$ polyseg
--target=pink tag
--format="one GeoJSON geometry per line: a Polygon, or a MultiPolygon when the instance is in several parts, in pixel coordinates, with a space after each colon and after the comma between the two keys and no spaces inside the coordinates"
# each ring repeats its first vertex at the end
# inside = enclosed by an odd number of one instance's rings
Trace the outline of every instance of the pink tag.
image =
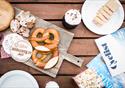
{"type": "Polygon", "coordinates": [[[3,47],[1,47],[1,59],[4,59],[12,57],[4,51],[3,47]]]}
{"type": "Polygon", "coordinates": [[[4,34],[0,33],[0,45],[2,45],[3,35],[4,34]]]}

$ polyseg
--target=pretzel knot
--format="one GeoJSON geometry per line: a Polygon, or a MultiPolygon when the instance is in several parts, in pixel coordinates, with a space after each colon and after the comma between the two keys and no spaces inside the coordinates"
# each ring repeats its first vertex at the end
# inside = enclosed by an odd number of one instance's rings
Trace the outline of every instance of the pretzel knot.
{"type": "MultiPolygon", "coordinates": [[[[48,67],[46,67],[47,62],[51,59],[49,58],[54,59],[54,58],[57,59],[59,55],[58,46],[60,38],[59,36],[59,32],[57,30],[53,29],[48,29],[46,30],[41,28],[37,28],[36,30],[32,32],[32,34],[29,38],[30,41],[32,45],[35,49],[33,52],[32,57],[33,62],[39,67],[42,68],[48,68],[48,67]],[[49,60],[46,60],[47,59],[49,60]]],[[[49,68],[51,67],[53,66],[50,66],[49,68]]]]}

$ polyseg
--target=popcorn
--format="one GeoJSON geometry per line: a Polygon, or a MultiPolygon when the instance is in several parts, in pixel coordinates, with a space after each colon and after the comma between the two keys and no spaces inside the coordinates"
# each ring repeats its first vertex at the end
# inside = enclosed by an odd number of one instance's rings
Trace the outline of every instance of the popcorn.
{"type": "Polygon", "coordinates": [[[101,88],[102,82],[102,81],[101,77],[97,75],[95,71],[90,69],[88,69],[86,70],[75,77],[73,77],[73,78],[79,87],[80,88],[101,88]]]}

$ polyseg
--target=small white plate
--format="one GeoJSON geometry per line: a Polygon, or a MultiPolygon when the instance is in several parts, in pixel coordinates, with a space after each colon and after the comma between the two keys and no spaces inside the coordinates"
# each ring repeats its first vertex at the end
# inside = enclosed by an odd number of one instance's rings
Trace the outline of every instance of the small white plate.
{"type": "Polygon", "coordinates": [[[123,22],[124,18],[124,11],[122,6],[120,2],[118,0],[119,6],[120,4],[119,10],[116,11],[118,12],[115,12],[109,21],[100,27],[96,26],[92,21],[94,17],[95,17],[97,12],[100,8],[100,7],[104,5],[108,0],[86,0],[85,3],[84,3],[81,11],[82,15],[82,19],[87,28],[91,31],[97,34],[104,35],[112,33],[118,30],[121,26],[123,22]]]}
{"type": "Polygon", "coordinates": [[[35,80],[33,76],[28,73],[24,71],[19,70],[16,70],[8,72],[7,73],[3,75],[0,79],[0,88],[39,88],[39,87],[36,80],[35,80]]]}

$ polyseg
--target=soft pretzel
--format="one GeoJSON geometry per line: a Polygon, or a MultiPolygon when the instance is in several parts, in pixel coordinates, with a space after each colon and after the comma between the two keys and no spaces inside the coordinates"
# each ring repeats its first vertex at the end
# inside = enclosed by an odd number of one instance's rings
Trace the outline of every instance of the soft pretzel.
{"type": "Polygon", "coordinates": [[[57,31],[54,29],[48,29],[46,30],[41,28],[37,28],[32,34],[30,39],[31,41],[32,46],[35,47],[40,46],[44,46],[51,50],[57,47],[59,43],[59,35],[58,31],[57,31]],[[42,43],[40,44],[39,42],[43,42],[43,45],[42,43]]]}
{"type": "Polygon", "coordinates": [[[57,31],[54,29],[46,29],[46,30],[42,28],[38,28],[32,32],[32,34],[29,39],[32,45],[35,49],[32,54],[32,59],[36,66],[40,67],[41,68],[48,69],[53,67],[57,62],[59,58],[58,56],[59,56],[58,46],[60,38],[59,39],[59,35],[58,31],[57,31]],[[52,55],[45,63],[44,59],[45,61],[48,56],[48,53],[51,53],[52,55]],[[40,56],[39,58],[37,54],[40,54],[40,56]]]}

